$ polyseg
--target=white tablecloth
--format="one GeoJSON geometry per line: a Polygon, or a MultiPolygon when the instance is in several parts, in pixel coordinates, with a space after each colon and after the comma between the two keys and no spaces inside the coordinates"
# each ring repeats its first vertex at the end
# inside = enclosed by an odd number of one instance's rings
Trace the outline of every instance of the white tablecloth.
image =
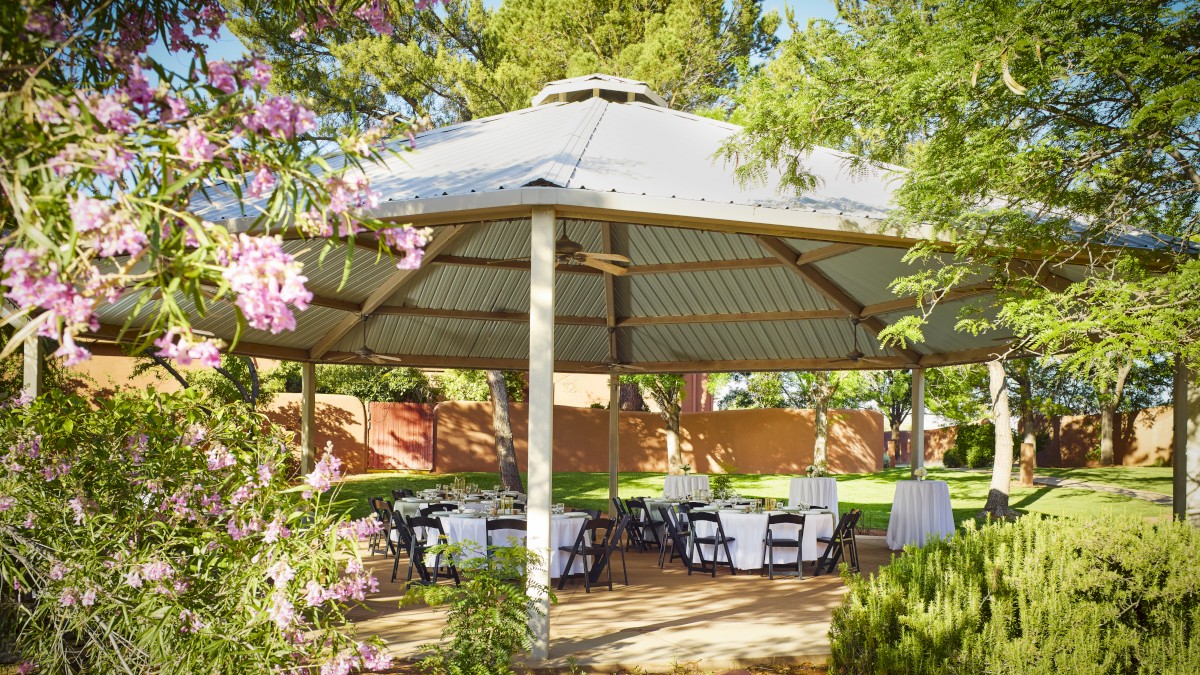
{"type": "MultiPolygon", "coordinates": [[[[486,518],[445,515],[440,518],[444,530],[451,544],[462,544],[467,555],[480,556],[484,555],[487,535],[486,528],[486,518]]],[[[561,576],[570,555],[569,552],[558,551],[559,546],[572,546],[580,530],[587,521],[586,517],[566,515],[552,515],[551,528],[551,549],[550,568],[552,578],[561,576]]],[[[497,530],[492,533],[493,545],[509,545],[511,539],[516,540],[516,545],[524,545],[526,532],[517,530],[497,530]]],[[[577,557],[572,569],[576,573],[585,570],[583,558],[577,557]]],[[[524,519],[524,516],[503,516],[513,518],[524,519]]]]}
{"type": "Polygon", "coordinates": [[[664,488],[664,497],[671,499],[685,499],[689,493],[694,494],[700,491],[709,489],[709,475],[669,475],[665,477],[664,488]]]}
{"type": "Polygon", "coordinates": [[[886,539],[889,549],[898,550],[909,544],[923,545],[931,539],[950,536],[955,530],[948,485],[945,481],[929,480],[902,480],[897,483],[886,539]]]}
{"type": "Polygon", "coordinates": [[[840,514],[836,479],[831,477],[810,478],[806,477],[791,478],[788,507],[798,507],[802,502],[814,507],[822,507],[840,514]]]}
{"type": "MultiPolygon", "coordinates": [[[[745,513],[723,511],[719,514],[726,536],[736,540],[729,543],[730,554],[737,569],[750,570],[763,568],[765,559],[763,545],[766,534],[768,514],[781,512],[745,513]]],[[[833,533],[835,517],[826,511],[810,511],[800,513],[806,517],[802,547],[803,561],[814,561],[824,552],[826,545],[817,541],[817,537],[830,537],[833,533]]],[[[775,564],[793,564],[796,560],[796,549],[776,548],[773,554],[775,564]]],[[[693,528],[698,536],[712,536],[715,531],[715,525],[708,522],[693,522],[693,528]]],[[[791,525],[775,525],[772,529],[777,537],[794,538],[798,528],[791,525]]],[[[702,551],[706,560],[714,560],[713,546],[701,546],[702,551]]],[[[719,551],[720,560],[724,561],[725,555],[722,546],[719,551]]]]}

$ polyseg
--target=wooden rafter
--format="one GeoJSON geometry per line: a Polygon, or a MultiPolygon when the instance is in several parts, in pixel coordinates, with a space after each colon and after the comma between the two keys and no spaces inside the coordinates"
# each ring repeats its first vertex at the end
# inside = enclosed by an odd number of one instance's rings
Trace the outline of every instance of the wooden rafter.
{"type": "MultiPolygon", "coordinates": [[[[625,266],[626,272],[625,276],[705,272],[729,270],[756,269],[781,266],[781,261],[773,258],[759,258],[651,264],[625,266]]],[[[437,259],[434,264],[525,271],[529,271],[529,262],[524,260],[496,260],[472,257],[446,255],[437,259]]],[[[593,275],[604,274],[600,270],[576,264],[559,264],[555,270],[559,273],[593,275]]]]}
{"type": "MultiPolygon", "coordinates": [[[[381,306],[372,311],[372,315],[383,315],[464,320],[527,323],[529,319],[529,312],[463,310],[388,306],[381,306]]],[[[583,326],[606,326],[606,320],[602,317],[555,315],[555,324],[583,326]]]]}
{"type": "MultiPolygon", "coordinates": [[[[865,306],[864,305],[861,316],[866,317],[900,311],[910,311],[916,309],[922,301],[929,302],[933,300],[932,294],[924,296],[910,296],[865,306]]],[[[958,301],[986,294],[995,290],[991,283],[980,283],[951,288],[940,297],[939,302],[946,303],[958,301]]]]}
{"type": "MultiPolygon", "coordinates": [[[[763,248],[782,261],[786,263],[787,268],[797,275],[850,317],[863,317],[864,306],[846,292],[811,264],[800,262],[800,255],[785,242],[778,238],[770,236],[759,236],[758,241],[763,248]]],[[[874,316],[861,319],[860,325],[876,337],[886,328],[886,324],[874,316]]],[[[910,348],[891,346],[886,348],[902,355],[912,364],[918,364],[923,354],[910,348]]]]}
{"type": "Polygon", "coordinates": [[[359,324],[359,315],[371,313],[416,277],[419,272],[466,232],[470,229],[465,224],[454,227],[440,229],[435,237],[425,248],[425,257],[421,267],[414,270],[397,270],[368,296],[359,307],[357,311],[345,317],[316,343],[308,353],[308,359],[319,360],[339,341],[359,324]]]}
{"type": "MultiPolygon", "coordinates": [[[[792,321],[837,319],[846,316],[841,310],[799,310],[793,311],[733,313],[721,314],[654,316],[636,317],[618,317],[614,314],[604,317],[556,315],[554,324],[601,327],[617,329],[661,325],[792,321]]],[[[370,312],[378,317],[383,315],[476,321],[490,321],[523,323],[528,321],[528,312],[502,311],[487,311],[391,306],[384,305],[370,312]]]]}

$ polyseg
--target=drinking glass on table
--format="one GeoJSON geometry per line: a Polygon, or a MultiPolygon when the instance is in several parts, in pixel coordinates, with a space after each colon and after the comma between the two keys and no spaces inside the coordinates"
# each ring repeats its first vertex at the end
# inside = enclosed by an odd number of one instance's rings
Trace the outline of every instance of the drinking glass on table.
{"type": "Polygon", "coordinates": [[[565,503],[555,503],[552,508],[552,513],[558,515],[565,514],[565,503]]]}

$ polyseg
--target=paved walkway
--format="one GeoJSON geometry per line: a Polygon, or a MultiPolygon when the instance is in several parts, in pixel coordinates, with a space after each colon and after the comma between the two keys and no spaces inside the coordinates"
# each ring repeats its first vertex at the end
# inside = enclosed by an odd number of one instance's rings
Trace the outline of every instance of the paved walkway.
{"type": "MultiPolygon", "coordinates": [[[[832,610],[841,603],[845,586],[837,575],[769,580],[754,573],[731,576],[723,568],[715,579],[703,574],[689,577],[679,561],[659,571],[656,552],[638,553],[630,551],[627,556],[630,584],[586,593],[576,582],[557,592],[559,601],[551,610],[551,661],[544,667],[556,670],[575,666],[589,672],[637,671],[670,672],[674,664],[693,663],[702,670],[718,670],[757,664],[823,663],[829,653],[828,633],[832,610]]],[[[444,611],[421,606],[397,608],[402,586],[390,583],[391,562],[378,555],[367,563],[381,579],[381,592],[351,617],[363,635],[378,635],[388,642],[392,653],[402,659],[414,657],[420,644],[438,641],[444,622],[444,611]]],[[[858,540],[863,573],[871,573],[892,558],[883,537],[860,536],[858,540]]]]}
{"type": "Polygon", "coordinates": [[[1053,477],[1035,476],[1034,484],[1039,485],[1077,489],[1083,489],[1109,493],[1147,501],[1159,505],[1171,506],[1174,500],[1171,496],[1155,492],[1128,488],[1074,479],[1053,477]]]}

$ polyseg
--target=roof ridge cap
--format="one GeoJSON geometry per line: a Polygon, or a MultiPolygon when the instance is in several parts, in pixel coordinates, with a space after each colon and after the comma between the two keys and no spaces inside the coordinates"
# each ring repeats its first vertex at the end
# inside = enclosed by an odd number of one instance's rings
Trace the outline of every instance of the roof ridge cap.
{"type": "Polygon", "coordinates": [[[568,161],[552,159],[549,168],[544,175],[544,179],[556,185],[563,187],[569,184],[584,156],[597,129],[607,110],[609,103],[601,98],[588,99],[590,107],[580,124],[568,137],[567,141],[560,151],[558,155],[568,155],[572,158],[568,161]],[[569,168],[569,172],[564,179],[559,176],[569,168]],[[577,146],[579,151],[573,152],[577,146]]]}

